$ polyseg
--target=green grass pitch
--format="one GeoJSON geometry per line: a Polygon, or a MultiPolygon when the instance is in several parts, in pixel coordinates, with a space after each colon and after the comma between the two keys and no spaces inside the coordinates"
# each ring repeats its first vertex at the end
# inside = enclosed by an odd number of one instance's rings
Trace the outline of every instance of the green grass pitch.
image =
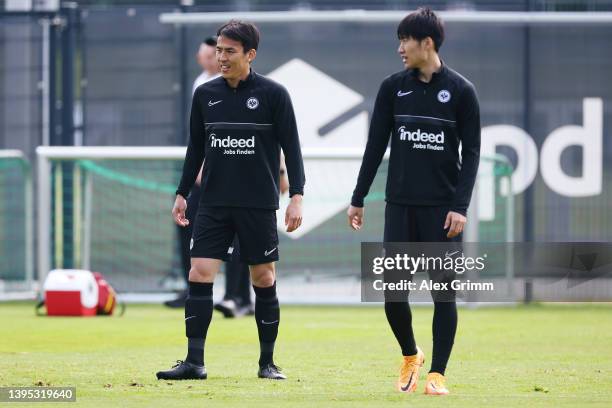
{"type": "MultiPolygon", "coordinates": [[[[612,407],[612,305],[540,305],[503,308],[460,309],[458,334],[447,374],[450,397],[423,396],[425,369],[416,394],[408,395],[395,392],[394,385],[400,361],[398,347],[386,322],[382,307],[282,307],[281,326],[275,359],[289,377],[285,383],[256,379],[258,348],[255,322],[252,318],[225,320],[215,313],[206,344],[206,361],[209,377],[206,381],[169,382],[156,380],[154,373],[186,355],[182,310],[169,310],[157,305],[130,305],[124,317],[72,318],[35,317],[32,303],[0,303],[0,386],[29,386],[39,382],[56,386],[77,386],[77,402],[53,405],[99,407],[176,407],[239,406],[359,407],[363,406],[442,407],[612,407]]],[[[413,308],[415,334],[427,357],[431,355],[431,327],[432,307],[413,308]]]]}

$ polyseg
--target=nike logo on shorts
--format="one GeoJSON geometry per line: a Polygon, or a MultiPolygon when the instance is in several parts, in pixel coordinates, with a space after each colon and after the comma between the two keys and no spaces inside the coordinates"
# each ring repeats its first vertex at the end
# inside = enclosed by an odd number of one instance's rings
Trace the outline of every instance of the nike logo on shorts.
{"type": "Polygon", "coordinates": [[[452,256],[460,252],[458,250],[450,253],[447,251],[445,254],[445,258],[451,257],[452,256]]]}
{"type": "Polygon", "coordinates": [[[185,317],[185,321],[189,320],[189,319],[197,317],[198,316],[191,316],[186,318],[185,317]]]}
{"type": "Polygon", "coordinates": [[[397,96],[400,97],[401,97],[411,94],[413,91],[402,92],[401,90],[398,90],[397,96]]]}
{"type": "Polygon", "coordinates": [[[275,247],[275,248],[269,251],[265,251],[264,254],[265,256],[269,256],[270,255],[275,251],[276,251],[277,247],[275,247]]]}
{"type": "Polygon", "coordinates": [[[221,100],[220,100],[213,102],[211,99],[208,103],[208,106],[213,106],[221,102],[223,101],[221,100]]]}

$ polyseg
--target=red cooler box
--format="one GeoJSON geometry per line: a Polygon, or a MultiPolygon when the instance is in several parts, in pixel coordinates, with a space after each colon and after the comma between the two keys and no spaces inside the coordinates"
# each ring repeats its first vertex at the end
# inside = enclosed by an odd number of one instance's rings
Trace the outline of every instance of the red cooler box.
{"type": "Polygon", "coordinates": [[[63,316],[92,316],[96,315],[98,299],[98,286],[95,278],[92,272],[86,270],[66,269],[55,269],[48,274],[43,287],[45,299],[45,304],[48,315],[63,316]]]}

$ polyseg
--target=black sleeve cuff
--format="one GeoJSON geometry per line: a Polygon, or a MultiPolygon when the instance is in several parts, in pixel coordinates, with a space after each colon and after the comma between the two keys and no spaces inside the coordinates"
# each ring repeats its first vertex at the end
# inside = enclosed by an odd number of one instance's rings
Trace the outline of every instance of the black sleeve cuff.
{"type": "Polygon", "coordinates": [[[302,187],[302,189],[294,189],[296,190],[290,189],[289,196],[291,197],[297,194],[298,195],[304,195],[304,191],[302,187]]]}
{"type": "Polygon", "coordinates": [[[464,216],[467,216],[467,208],[462,208],[452,207],[451,206],[450,211],[456,212],[464,216]]]}
{"type": "Polygon", "coordinates": [[[363,208],[364,206],[364,199],[362,198],[358,198],[354,196],[353,196],[351,200],[351,205],[354,207],[363,208]]]}
{"type": "Polygon", "coordinates": [[[187,199],[188,195],[188,193],[186,193],[183,191],[178,190],[174,193],[177,195],[178,195],[182,196],[185,199],[187,199]]]}

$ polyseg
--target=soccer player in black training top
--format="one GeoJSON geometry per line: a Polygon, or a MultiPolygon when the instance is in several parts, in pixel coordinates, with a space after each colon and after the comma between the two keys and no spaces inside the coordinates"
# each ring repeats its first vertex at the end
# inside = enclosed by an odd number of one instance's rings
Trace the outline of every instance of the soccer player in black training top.
{"type": "MultiPolygon", "coordinates": [[[[384,242],[438,242],[459,241],[466,221],[466,214],[478,168],[480,147],[480,129],[479,108],[474,85],[444,64],[439,58],[438,51],[444,39],[443,22],[429,9],[421,8],[405,17],[398,26],[397,33],[400,42],[398,50],[406,69],[388,77],[382,83],[376,99],[363,161],[348,212],[349,225],[356,230],[362,228],[364,217],[364,201],[391,137],[387,184],[384,238],[384,242]]],[[[436,395],[448,394],[444,374],[453,344],[457,325],[457,311],[453,293],[449,300],[441,301],[432,293],[434,300],[432,361],[424,393],[436,395]]],[[[424,362],[424,354],[416,345],[412,328],[412,317],[406,294],[399,302],[391,300],[385,292],[385,314],[404,355],[397,387],[400,392],[415,392],[420,368],[424,362]]]]}
{"type": "Polygon", "coordinates": [[[276,212],[279,196],[279,169],[281,148],[284,153],[290,184],[289,189],[291,200],[285,215],[285,224],[289,233],[301,226],[302,216],[301,204],[305,179],[295,116],[288,92],[280,85],[254,72],[250,66],[256,56],[259,40],[259,30],[250,23],[233,20],[219,28],[216,55],[223,75],[198,87],[194,93],[190,121],[190,138],[181,179],[172,213],[176,223],[186,227],[186,197],[203,163],[200,204],[194,227],[188,293],[185,308],[185,320],[188,349],[186,360],[180,362],[170,370],[157,372],[158,379],[205,379],[207,375],[204,365],[204,345],[213,310],[212,295],[213,282],[236,233],[241,246],[241,260],[249,265],[256,299],[255,314],[260,343],[259,378],[286,379],[273,361],[274,344],[277,337],[280,316],[275,283],[275,263],[279,258],[276,212]]]}

